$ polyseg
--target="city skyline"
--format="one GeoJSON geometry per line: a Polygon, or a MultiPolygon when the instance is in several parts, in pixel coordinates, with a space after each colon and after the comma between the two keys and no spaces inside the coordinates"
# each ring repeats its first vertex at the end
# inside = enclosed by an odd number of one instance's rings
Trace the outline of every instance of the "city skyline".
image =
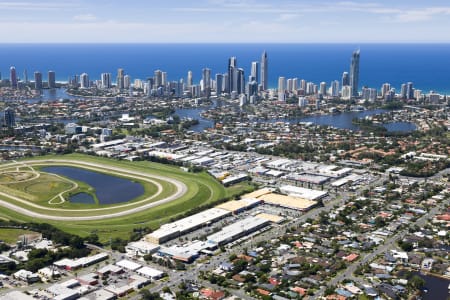
{"type": "Polygon", "coordinates": [[[118,1],[99,1],[73,0],[62,3],[55,0],[48,0],[44,2],[34,3],[27,1],[10,2],[0,1],[0,26],[9,29],[1,31],[0,36],[3,43],[196,43],[204,42],[221,43],[237,42],[242,43],[256,43],[260,42],[277,43],[354,43],[387,42],[391,43],[422,42],[426,43],[437,42],[445,43],[450,41],[450,34],[441,29],[450,24],[450,6],[444,0],[420,1],[411,1],[401,0],[394,3],[385,0],[365,1],[309,1],[202,0],[194,4],[176,0],[170,0],[159,3],[138,0],[126,5],[118,1]]]}

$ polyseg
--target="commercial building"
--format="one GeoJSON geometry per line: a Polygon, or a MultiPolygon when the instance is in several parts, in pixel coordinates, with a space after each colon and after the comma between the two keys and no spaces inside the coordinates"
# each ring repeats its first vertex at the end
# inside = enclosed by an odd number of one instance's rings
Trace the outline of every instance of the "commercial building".
{"type": "Polygon", "coordinates": [[[158,254],[159,256],[168,257],[175,260],[181,261],[186,263],[190,263],[194,261],[199,255],[199,253],[198,249],[195,249],[188,246],[187,247],[175,245],[174,245],[170,247],[162,247],[158,250],[158,254]]]}
{"type": "Polygon", "coordinates": [[[150,279],[155,280],[162,278],[164,276],[164,272],[145,266],[135,271],[140,275],[150,279]]]}
{"type": "Polygon", "coordinates": [[[283,207],[302,211],[306,211],[317,205],[317,202],[311,200],[300,198],[270,193],[271,194],[266,194],[258,198],[269,204],[283,207]]]}
{"type": "Polygon", "coordinates": [[[80,258],[75,260],[66,258],[55,262],[52,264],[56,266],[56,267],[63,268],[67,270],[71,270],[83,267],[89,266],[104,260],[108,258],[110,256],[106,253],[100,253],[95,255],[87,257],[80,258]]]}
{"type": "Polygon", "coordinates": [[[243,199],[249,199],[258,198],[266,194],[272,193],[271,189],[263,188],[250,193],[246,194],[241,197],[243,199]]]}
{"type": "Polygon", "coordinates": [[[223,209],[232,212],[234,215],[243,211],[254,207],[261,203],[262,201],[258,199],[246,198],[248,199],[237,200],[233,200],[217,205],[216,208],[223,209]]]}
{"type": "Polygon", "coordinates": [[[128,260],[124,259],[116,263],[116,265],[127,270],[132,271],[136,271],[136,270],[141,268],[142,267],[140,264],[134,263],[135,262],[128,260]]]}
{"type": "Polygon", "coordinates": [[[254,217],[248,217],[244,219],[232,224],[222,228],[222,230],[207,237],[207,241],[212,244],[220,246],[231,242],[239,238],[255,231],[268,225],[270,221],[266,219],[254,217]]]}
{"type": "Polygon", "coordinates": [[[267,220],[271,222],[271,223],[275,223],[277,224],[282,223],[285,219],[286,218],[276,215],[264,213],[260,213],[260,214],[255,215],[255,217],[267,220]]]}
{"type": "Polygon", "coordinates": [[[155,244],[144,241],[138,241],[134,242],[128,243],[125,249],[129,254],[136,256],[142,256],[154,253],[158,250],[160,246],[155,244]]]}
{"type": "Polygon", "coordinates": [[[244,181],[248,179],[248,175],[244,173],[240,174],[238,174],[234,176],[230,176],[222,180],[222,184],[225,186],[227,186],[238,183],[244,181]]]}
{"type": "Polygon", "coordinates": [[[223,218],[231,214],[231,212],[223,209],[216,208],[212,208],[207,210],[191,216],[182,219],[175,222],[170,223],[162,225],[159,229],[145,236],[145,241],[156,244],[160,244],[189,232],[223,218]]]}
{"type": "Polygon", "coordinates": [[[291,196],[302,198],[310,200],[319,200],[327,196],[329,192],[325,191],[315,190],[307,188],[300,187],[289,185],[285,185],[280,187],[281,194],[282,193],[291,196]]]}

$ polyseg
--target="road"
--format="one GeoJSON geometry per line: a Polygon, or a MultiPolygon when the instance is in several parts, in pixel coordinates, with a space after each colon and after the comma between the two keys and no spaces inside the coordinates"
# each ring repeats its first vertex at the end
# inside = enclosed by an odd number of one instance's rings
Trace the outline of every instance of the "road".
{"type": "MultiPolygon", "coordinates": [[[[68,160],[57,160],[50,159],[46,160],[36,160],[26,161],[30,165],[61,164],[75,166],[81,166],[89,169],[109,171],[117,172],[123,176],[145,180],[157,185],[162,189],[160,184],[150,179],[156,179],[166,181],[172,184],[176,187],[176,192],[169,196],[154,202],[146,203],[157,195],[158,193],[140,201],[116,206],[112,209],[125,208],[123,207],[134,206],[134,207],[119,212],[109,213],[102,213],[92,216],[63,216],[64,212],[80,212],[88,210],[72,210],[52,208],[43,207],[17,197],[0,192],[0,196],[11,198],[27,205],[42,209],[61,212],[61,215],[54,215],[42,213],[38,213],[23,207],[11,203],[5,200],[0,199],[0,206],[4,207],[30,217],[42,219],[61,221],[79,221],[98,220],[119,217],[132,214],[173,201],[181,197],[187,192],[187,188],[185,184],[177,180],[168,177],[132,170],[124,169],[117,167],[88,162],[68,160]],[[135,206],[140,203],[144,203],[140,206],[135,206]]],[[[106,211],[112,208],[99,208],[97,209],[89,209],[88,212],[97,211],[106,211]]],[[[5,165],[1,167],[11,167],[17,163],[5,165]]]]}

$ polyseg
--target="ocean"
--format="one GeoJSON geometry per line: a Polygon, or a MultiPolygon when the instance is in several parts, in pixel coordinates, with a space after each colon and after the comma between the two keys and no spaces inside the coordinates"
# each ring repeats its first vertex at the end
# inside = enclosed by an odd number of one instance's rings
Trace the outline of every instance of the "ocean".
{"type": "Polygon", "coordinates": [[[237,56],[237,66],[245,69],[246,78],[248,78],[251,62],[260,60],[263,50],[267,51],[269,62],[269,86],[276,89],[279,76],[303,79],[317,83],[324,81],[329,85],[332,80],[341,80],[342,73],[349,70],[351,54],[356,48],[361,50],[360,67],[360,87],[365,86],[379,89],[383,83],[388,82],[399,91],[402,83],[413,82],[415,88],[428,92],[432,90],[441,93],[450,94],[450,44],[275,44],[0,44],[0,71],[3,78],[9,78],[9,67],[15,66],[19,77],[23,78],[23,71],[27,70],[29,79],[33,80],[34,71],[43,72],[43,79],[47,81],[47,70],[54,70],[58,81],[67,81],[69,76],[84,73],[88,73],[91,80],[100,79],[100,73],[110,72],[115,79],[118,68],[123,68],[133,79],[137,78],[144,79],[153,76],[153,71],[159,69],[167,72],[169,81],[186,78],[188,69],[193,72],[194,82],[200,82],[202,68],[207,67],[211,69],[211,74],[227,72],[228,57],[237,56]]]}

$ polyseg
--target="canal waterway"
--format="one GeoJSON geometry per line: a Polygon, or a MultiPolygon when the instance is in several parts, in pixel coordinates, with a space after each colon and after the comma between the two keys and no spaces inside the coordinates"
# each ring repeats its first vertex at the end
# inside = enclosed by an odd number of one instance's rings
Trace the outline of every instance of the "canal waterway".
{"type": "MultiPolygon", "coordinates": [[[[424,292],[422,294],[422,300],[443,300],[450,299],[450,291],[449,289],[450,279],[446,279],[441,277],[423,274],[419,272],[412,272],[410,276],[416,275],[420,276],[425,282],[424,289],[423,287],[424,292]]],[[[400,271],[399,275],[401,276],[405,271],[400,271]]]]}
{"type": "MultiPolygon", "coordinates": [[[[355,111],[345,112],[337,114],[317,115],[294,118],[288,118],[264,120],[257,120],[257,122],[283,122],[295,124],[301,122],[312,123],[316,125],[329,126],[341,129],[359,130],[359,127],[352,122],[356,118],[362,118],[386,112],[388,111],[384,109],[370,109],[372,110],[355,111]]],[[[200,115],[206,108],[195,108],[191,109],[176,109],[175,114],[183,118],[184,117],[191,118],[199,120],[199,124],[190,128],[191,130],[200,132],[206,129],[214,126],[214,122],[204,118],[200,115]]],[[[417,128],[415,124],[410,122],[391,122],[379,126],[383,126],[390,132],[410,132],[416,130],[417,128]]]]}
{"type": "MultiPolygon", "coordinates": [[[[75,167],[61,166],[52,166],[41,169],[45,172],[57,174],[79,181],[84,182],[94,188],[99,204],[106,205],[127,202],[136,198],[144,194],[144,187],[142,184],[134,182],[130,180],[122,178],[75,167]]],[[[88,197],[86,197],[91,195],[85,193],[81,193],[76,195],[70,199],[71,202],[80,203],[92,203],[88,197]]]]}
{"type": "MultiPolygon", "coordinates": [[[[364,118],[364,117],[387,112],[385,109],[373,109],[369,110],[343,112],[338,114],[316,115],[303,117],[265,120],[257,122],[284,122],[289,123],[310,122],[316,125],[330,126],[342,129],[359,130],[358,126],[351,122],[356,118],[364,118]]],[[[176,109],[174,114],[179,116],[182,118],[189,118],[196,119],[200,122],[189,129],[196,132],[201,132],[206,129],[214,127],[214,121],[201,117],[201,113],[207,109],[213,108],[222,104],[219,100],[215,100],[212,105],[208,107],[188,108],[182,108],[176,109]]],[[[44,90],[41,98],[31,99],[28,102],[49,101],[53,101],[61,99],[75,99],[86,100],[86,98],[68,95],[63,87],[58,89],[44,90]]],[[[391,122],[382,125],[390,132],[410,132],[417,129],[415,124],[410,122],[391,122]]],[[[63,123],[67,123],[68,121],[64,119],[63,123]]],[[[73,122],[77,120],[69,120],[73,122]]]]}

